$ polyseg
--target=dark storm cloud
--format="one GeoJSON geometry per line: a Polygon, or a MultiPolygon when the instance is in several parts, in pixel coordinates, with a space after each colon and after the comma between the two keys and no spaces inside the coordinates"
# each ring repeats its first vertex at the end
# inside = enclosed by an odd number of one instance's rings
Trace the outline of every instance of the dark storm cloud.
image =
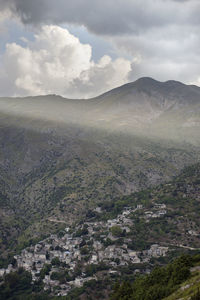
{"type": "MultiPolygon", "coordinates": [[[[89,31],[97,35],[101,35],[103,39],[111,43],[115,56],[121,59],[114,61],[105,58],[99,63],[93,64],[91,54],[89,60],[83,57],[83,62],[89,61],[89,69],[75,78],[68,90],[74,90],[84,96],[91,96],[94,90],[102,91],[143,76],[149,76],[161,80],[173,79],[189,83],[200,84],[200,36],[199,32],[200,18],[200,0],[0,0],[0,21],[11,14],[21,20],[22,23],[31,25],[29,29],[37,33],[36,38],[37,49],[32,48],[35,44],[30,42],[28,47],[21,48],[14,44],[8,46],[3,60],[8,62],[7,69],[0,72],[0,78],[6,74],[10,74],[2,86],[7,86],[6,84],[14,74],[13,82],[15,83],[14,92],[18,91],[20,86],[26,83],[27,91],[34,93],[39,93],[35,86],[38,81],[38,74],[33,78],[32,68],[37,66],[41,72],[41,86],[49,88],[50,78],[44,75],[42,64],[37,65],[34,60],[38,55],[31,55],[37,50],[42,56],[44,52],[40,50],[45,46],[41,42],[45,39],[46,53],[55,53],[55,45],[62,48],[63,40],[70,38],[65,36],[55,43],[55,36],[49,36],[45,33],[50,25],[54,25],[56,32],[61,29],[63,24],[83,25],[89,31]],[[21,74],[15,74],[15,63],[19,61],[18,57],[23,57],[22,61],[25,61],[23,53],[27,54],[26,58],[34,57],[29,64],[20,64],[21,74]],[[31,66],[30,76],[25,78],[27,66],[31,66]],[[38,40],[39,35],[43,32],[42,39],[38,40]],[[13,59],[13,63],[10,63],[10,55],[13,59]],[[88,86],[84,80],[88,79],[88,86]]],[[[68,71],[70,58],[66,55],[66,48],[61,56],[56,55],[59,59],[59,66],[63,66],[63,57],[67,58],[64,73],[68,71]]],[[[59,94],[66,85],[66,79],[60,89],[60,78],[56,84],[59,88],[59,94]]],[[[56,64],[56,75],[59,69],[56,64]]],[[[64,71],[60,70],[61,76],[64,71]]],[[[46,60],[41,58],[42,62],[46,60]]]]}
{"type": "Polygon", "coordinates": [[[199,16],[200,10],[200,0],[140,0],[86,0],[56,0],[1,0],[0,8],[8,7],[12,9],[13,13],[19,16],[23,23],[33,24],[35,25],[52,23],[56,24],[63,23],[72,23],[86,26],[91,31],[98,34],[107,35],[130,34],[130,33],[137,34],[143,31],[152,29],[150,28],[167,26],[169,24],[183,24],[187,23],[194,24],[199,24],[200,20],[199,16]]]}

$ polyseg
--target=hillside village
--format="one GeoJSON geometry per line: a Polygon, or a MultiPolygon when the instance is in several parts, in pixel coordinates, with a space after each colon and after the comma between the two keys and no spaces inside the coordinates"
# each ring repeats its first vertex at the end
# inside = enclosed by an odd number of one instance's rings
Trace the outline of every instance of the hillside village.
{"type": "MultiPolygon", "coordinates": [[[[133,264],[139,264],[148,263],[152,257],[157,258],[166,255],[169,249],[154,243],[147,249],[140,251],[135,251],[129,248],[129,244],[132,240],[125,234],[130,232],[133,222],[134,213],[142,211],[146,223],[148,223],[150,218],[161,218],[167,213],[166,204],[154,204],[153,210],[147,210],[141,205],[137,205],[135,209],[127,207],[114,219],[103,221],[86,222],[77,226],[73,229],[68,227],[64,231],[57,235],[53,233],[51,236],[35,245],[23,250],[20,255],[14,256],[16,262],[15,266],[9,265],[7,269],[0,269],[0,276],[22,267],[31,273],[33,282],[42,278],[44,285],[44,290],[47,290],[56,295],[65,295],[74,287],[80,287],[86,282],[97,278],[97,272],[106,269],[109,274],[120,275],[119,267],[126,266],[133,264]],[[119,238],[124,237],[122,242],[119,238]]],[[[102,214],[101,208],[97,207],[95,211],[102,214]]],[[[135,272],[140,272],[136,267],[135,272]]]]}

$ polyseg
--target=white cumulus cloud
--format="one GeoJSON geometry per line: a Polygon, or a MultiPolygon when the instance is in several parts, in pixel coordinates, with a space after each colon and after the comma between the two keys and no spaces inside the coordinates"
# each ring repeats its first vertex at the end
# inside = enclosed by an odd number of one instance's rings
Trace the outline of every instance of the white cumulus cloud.
{"type": "Polygon", "coordinates": [[[0,95],[19,95],[23,96],[27,95],[50,94],[59,94],[68,97],[90,97],[95,96],[105,91],[120,85],[128,81],[128,76],[131,70],[131,61],[121,58],[113,60],[108,56],[103,56],[96,64],[92,59],[92,49],[90,45],[81,43],[78,38],[69,33],[68,30],[55,25],[44,25],[36,35],[34,41],[26,41],[26,47],[13,43],[7,44],[5,52],[1,57],[0,88],[0,95]]]}

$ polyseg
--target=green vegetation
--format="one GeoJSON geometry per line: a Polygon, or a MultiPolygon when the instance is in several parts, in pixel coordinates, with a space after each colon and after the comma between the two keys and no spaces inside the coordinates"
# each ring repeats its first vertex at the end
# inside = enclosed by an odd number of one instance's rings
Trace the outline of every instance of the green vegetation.
{"type": "Polygon", "coordinates": [[[45,275],[49,275],[49,273],[51,270],[51,265],[47,264],[46,263],[40,272],[40,278],[41,280],[45,278],[45,275]]]}
{"type": "MultiPolygon", "coordinates": [[[[181,298],[185,300],[189,297],[193,300],[199,300],[200,262],[200,254],[191,256],[189,255],[183,255],[174,260],[169,264],[163,267],[155,267],[149,275],[137,275],[131,282],[127,280],[120,283],[119,281],[114,284],[110,297],[111,300],[177,300],[181,298]],[[194,270],[191,272],[191,266],[194,270]]],[[[83,295],[89,299],[108,299],[105,295],[105,287],[108,293],[109,287],[114,282],[104,275],[104,280],[91,280],[87,282],[80,288],[73,288],[66,297],[53,297],[42,291],[43,285],[41,279],[36,283],[31,283],[32,279],[30,273],[20,268],[17,272],[13,272],[9,274],[5,275],[3,283],[0,286],[0,300],[52,300],[56,299],[71,300],[75,300],[82,299],[83,295]]],[[[71,280],[67,270],[63,270],[63,272],[54,272],[50,275],[53,280],[58,280],[61,284],[71,280]]],[[[86,271],[87,275],[92,276],[95,272],[107,271],[107,266],[103,264],[97,265],[89,265],[86,271]]],[[[42,271],[43,272],[48,272],[50,267],[46,265],[42,271]]]]}
{"type": "Polygon", "coordinates": [[[83,287],[79,288],[75,288],[70,291],[65,300],[80,300],[81,298],[85,299],[84,298],[89,300],[90,299],[100,300],[109,298],[108,297],[107,295],[108,293],[107,289],[105,292],[105,285],[107,288],[107,286],[112,283],[106,278],[103,280],[99,280],[97,281],[93,279],[85,283],[84,283],[83,287]]]}
{"type": "MultiPolygon", "coordinates": [[[[150,206],[151,196],[146,192],[142,192],[136,197],[131,194],[134,190],[143,190],[151,186],[167,180],[179,172],[184,166],[197,161],[199,149],[186,144],[167,143],[115,132],[109,133],[103,130],[92,129],[69,125],[65,130],[58,133],[49,130],[32,130],[10,125],[6,128],[2,124],[0,140],[2,146],[1,151],[2,161],[10,160],[13,164],[5,167],[0,166],[2,176],[0,182],[0,246],[1,254],[0,267],[5,266],[9,260],[8,253],[18,253],[24,248],[46,237],[51,233],[61,232],[67,226],[86,218],[90,220],[99,219],[103,220],[114,217],[127,205],[133,206],[138,203],[150,206]],[[93,211],[98,204],[105,213],[101,214],[93,211]]],[[[84,232],[77,232],[78,236],[84,232]]]]}
{"type": "MultiPolygon", "coordinates": [[[[32,293],[37,287],[31,284],[32,278],[30,273],[19,268],[18,272],[7,274],[4,279],[4,283],[0,286],[0,299],[3,300],[13,300],[17,299],[18,300],[25,299],[29,300],[33,299],[37,299],[35,297],[31,295],[32,293]]],[[[41,290],[41,286],[40,288],[38,284],[39,289],[41,290]]]]}
{"type": "Polygon", "coordinates": [[[54,266],[60,266],[61,263],[58,257],[56,257],[51,260],[51,264],[54,266]]]}
{"type": "MultiPolygon", "coordinates": [[[[10,115],[0,112],[0,175],[0,268],[5,267],[10,263],[14,265],[13,255],[47,237],[53,232],[63,236],[67,226],[78,237],[85,236],[80,248],[86,262],[90,257],[92,242],[87,241],[88,228],[83,224],[85,221],[106,220],[114,218],[127,207],[135,208],[139,204],[150,210],[154,210],[155,204],[167,204],[167,213],[163,217],[147,219],[144,211],[136,210],[130,217],[133,221],[127,231],[115,226],[109,232],[117,239],[108,239],[109,231],[100,233],[97,227],[94,236],[106,246],[114,244],[121,245],[127,239],[129,248],[136,250],[143,250],[156,243],[177,248],[177,253],[180,249],[195,248],[197,252],[200,247],[199,231],[200,227],[200,204],[199,197],[200,189],[199,140],[199,92],[196,87],[181,85],[160,83],[147,79],[142,79],[133,84],[129,84],[95,99],[87,101],[72,101],[54,96],[18,99],[1,99],[5,105],[10,104],[10,115]],[[75,226],[81,222],[83,226],[78,231],[75,226]],[[12,108],[20,113],[20,116],[12,113],[12,108]],[[53,117],[54,121],[47,121],[46,116],[53,117]],[[27,115],[27,111],[33,114],[31,118],[27,115]],[[94,209],[101,206],[100,212],[94,209]],[[195,166],[187,167],[195,162],[195,166]],[[41,116],[45,116],[44,122],[41,116]]],[[[147,287],[148,294],[142,296],[156,298],[158,293],[165,295],[186,278],[190,279],[187,266],[179,273],[178,266],[174,269],[155,269],[151,275],[136,280],[134,284],[127,282],[121,285],[121,290],[128,290],[129,295],[134,287],[139,294],[143,284],[147,287]],[[162,279],[164,287],[156,286],[156,278],[162,279]],[[167,276],[173,278],[172,282],[166,280],[167,276]]],[[[2,299],[48,299],[49,295],[40,295],[42,288],[41,282],[45,275],[49,274],[51,266],[46,264],[39,274],[40,281],[38,285],[30,284],[30,274],[23,271],[9,274],[0,288],[2,299]]],[[[92,287],[96,289],[94,297],[104,300],[105,296],[100,291],[111,283],[106,279],[101,282],[92,281],[87,283],[80,289],[74,289],[68,299],[77,299],[84,292],[88,300],[92,292],[92,287]]],[[[50,275],[62,282],[70,280],[71,276],[57,258],[51,261],[54,268],[61,266],[63,272],[55,272],[50,275]]],[[[133,278],[135,266],[129,265],[121,268],[121,276],[133,278]]],[[[90,265],[86,271],[88,275],[107,270],[103,265],[90,265]]],[[[167,258],[152,259],[150,263],[166,264],[167,258]]],[[[82,270],[78,264],[74,274],[79,275],[82,270]]],[[[192,297],[198,298],[198,287],[192,297]]]]}
{"type": "Polygon", "coordinates": [[[99,271],[107,270],[110,268],[104,263],[101,263],[97,264],[93,264],[87,265],[85,272],[87,276],[91,276],[99,271]]]}
{"type": "Polygon", "coordinates": [[[152,271],[150,275],[139,276],[133,283],[128,282],[124,282],[120,284],[116,284],[114,287],[114,291],[110,298],[112,300],[157,300],[161,300],[171,294],[179,288],[180,284],[186,280],[191,277],[190,267],[196,262],[196,258],[194,257],[183,255],[168,265],[164,267],[157,267],[152,271]]]}
{"type": "Polygon", "coordinates": [[[200,300],[200,292],[199,287],[198,289],[192,297],[191,295],[191,300],[200,300]]]}
{"type": "Polygon", "coordinates": [[[111,230],[112,235],[115,237],[119,237],[123,236],[123,232],[121,228],[121,227],[116,225],[116,226],[111,227],[110,232],[111,230]]]}
{"type": "Polygon", "coordinates": [[[121,196],[120,200],[114,200],[107,203],[103,203],[99,204],[104,212],[100,215],[93,219],[96,220],[105,220],[114,218],[123,211],[124,207],[130,207],[134,208],[140,204],[146,210],[154,211],[155,204],[165,204],[167,207],[167,213],[164,217],[156,218],[150,218],[147,223],[144,212],[142,210],[138,210],[130,216],[134,224],[129,233],[118,232],[115,236],[115,230],[118,228],[112,228],[114,237],[118,234],[122,236],[124,235],[131,240],[128,246],[134,250],[143,250],[148,248],[153,243],[159,243],[177,246],[182,245],[199,249],[200,247],[199,233],[200,223],[199,219],[200,207],[199,197],[200,187],[198,178],[200,177],[200,163],[192,166],[185,168],[174,180],[167,183],[159,185],[153,188],[145,190],[125,196],[121,196]],[[120,205],[116,210],[116,203],[120,203],[120,205]]]}

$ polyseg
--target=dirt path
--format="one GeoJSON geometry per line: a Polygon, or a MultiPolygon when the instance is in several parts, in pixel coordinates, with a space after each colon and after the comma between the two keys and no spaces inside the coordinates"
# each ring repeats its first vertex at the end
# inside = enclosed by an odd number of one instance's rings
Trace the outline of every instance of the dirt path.
{"type": "Polygon", "coordinates": [[[59,220],[52,218],[48,218],[47,220],[51,222],[59,223],[63,223],[67,224],[67,222],[65,221],[59,220]]]}

